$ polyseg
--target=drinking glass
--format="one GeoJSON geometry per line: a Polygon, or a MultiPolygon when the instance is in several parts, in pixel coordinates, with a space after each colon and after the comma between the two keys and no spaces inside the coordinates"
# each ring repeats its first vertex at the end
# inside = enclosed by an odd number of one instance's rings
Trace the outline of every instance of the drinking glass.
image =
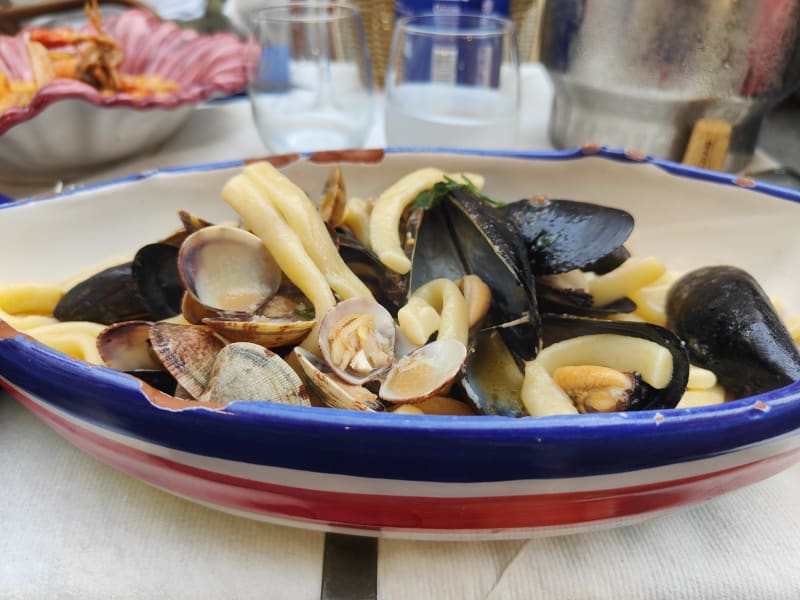
{"type": "Polygon", "coordinates": [[[510,19],[480,14],[429,14],[406,17],[398,20],[394,30],[385,85],[386,101],[385,122],[387,143],[391,146],[510,149],[515,147],[517,140],[519,105],[519,60],[514,24],[510,19]]]}
{"type": "Polygon", "coordinates": [[[374,99],[371,67],[362,24],[358,8],[344,2],[291,2],[255,10],[250,15],[250,32],[260,51],[260,57],[251,75],[248,91],[255,122],[261,139],[271,152],[281,153],[358,148],[364,144],[373,121],[374,99]]]}

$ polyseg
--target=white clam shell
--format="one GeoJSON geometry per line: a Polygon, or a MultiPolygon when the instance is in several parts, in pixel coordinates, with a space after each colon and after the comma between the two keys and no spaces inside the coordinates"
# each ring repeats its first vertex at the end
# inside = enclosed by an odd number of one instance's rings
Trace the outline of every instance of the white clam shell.
{"type": "Polygon", "coordinates": [[[379,398],[394,403],[408,403],[419,402],[436,395],[447,388],[457,376],[466,360],[467,350],[462,342],[452,339],[443,339],[427,344],[399,359],[389,371],[379,390],[379,398]]]}
{"type": "Polygon", "coordinates": [[[325,405],[334,408],[373,412],[383,411],[383,406],[375,394],[364,387],[347,383],[336,376],[327,364],[310,352],[301,347],[295,347],[293,351],[301,370],[300,374],[308,387],[325,405]]]}
{"type": "Polygon", "coordinates": [[[181,278],[187,290],[200,304],[217,312],[247,315],[252,314],[276,292],[281,282],[281,271],[274,259],[258,237],[240,228],[223,225],[204,227],[188,236],[181,246],[178,257],[178,266],[181,278]]]}
{"type": "Polygon", "coordinates": [[[358,371],[351,368],[342,368],[335,363],[333,349],[333,345],[337,340],[339,333],[337,329],[342,321],[354,315],[369,315],[374,319],[375,327],[375,333],[378,337],[378,342],[393,359],[394,355],[396,336],[394,320],[388,310],[373,300],[361,298],[352,298],[340,302],[325,314],[320,325],[319,336],[319,344],[323,359],[340,378],[349,383],[359,385],[376,378],[391,365],[391,361],[371,369],[358,371]]]}

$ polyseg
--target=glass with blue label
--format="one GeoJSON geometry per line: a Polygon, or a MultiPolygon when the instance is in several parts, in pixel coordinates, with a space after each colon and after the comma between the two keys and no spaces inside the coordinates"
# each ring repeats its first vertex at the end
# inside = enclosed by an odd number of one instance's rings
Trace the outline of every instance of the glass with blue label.
{"type": "Polygon", "coordinates": [[[248,92],[255,121],[260,137],[270,152],[283,153],[335,150],[362,147],[373,124],[374,92],[371,67],[361,18],[357,7],[343,2],[290,2],[253,11],[250,16],[250,31],[260,53],[250,77],[248,92]]]}
{"type": "Polygon", "coordinates": [[[519,114],[519,64],[514,22],[504,17],[481,14],[453,14],[440,13],[406,17],[398,20],[394,30],[385,85],[386,100],[385,127],[388,146],[487,149],[514,149],[517,145],[519,114]]]}

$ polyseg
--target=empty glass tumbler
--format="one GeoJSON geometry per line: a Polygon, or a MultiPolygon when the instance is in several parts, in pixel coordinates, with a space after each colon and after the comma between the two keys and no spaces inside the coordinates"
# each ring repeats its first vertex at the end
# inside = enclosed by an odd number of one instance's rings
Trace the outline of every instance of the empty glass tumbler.
{"type": "Polygon", "coordinates": [[[385,126],[388,146],[444,147],[487,149],[515,148],[517,141],[519,106],[519,68],[517,44],[513,21],[502,17],[463,13],[459,14],[434,14],[406,17],[398,20],[394,31],[385,86],[386,98],[385,126]]]}
{"type": "Polygon", "coordinates": [[[371,67],[362,24],[357,7],[340,2],[292,2],[256,10],[250,14],[250,31],[260,53],[252,72],[248,91],[255,121],[260,137],[270,151],[280,153],[357,148],[363,146],[373,122],[374,92],[371,67]]]}

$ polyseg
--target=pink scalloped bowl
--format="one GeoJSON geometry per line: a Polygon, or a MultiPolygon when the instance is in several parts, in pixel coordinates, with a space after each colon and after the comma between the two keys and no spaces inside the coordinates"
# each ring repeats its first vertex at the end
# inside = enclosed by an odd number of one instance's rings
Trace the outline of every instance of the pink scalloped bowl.
{"type": "MultiPolygon", "coordinates": [[[[212,97],[237,93],[247,87],[249,44],[232,33],[203,34],[182,28],[143,10],[130,10],[104,19],[104,28],[121,44],[125,58],[119,70],[128,74],[154,74],[179,83],[176,91],[156,97],[142,98],[123,93],[104,95],[88,85],[76,80],[57,79],[42,87],[28,106],[11,108],[0,114],[0,177],[21,178],[56,178],[128,157],[162,144],[185,122],[197,104],[212,97]]],[[[12,80],[31,80],[31,71],[23,31],[15,36],[0,36],[0,70],[12,80]]]]}

